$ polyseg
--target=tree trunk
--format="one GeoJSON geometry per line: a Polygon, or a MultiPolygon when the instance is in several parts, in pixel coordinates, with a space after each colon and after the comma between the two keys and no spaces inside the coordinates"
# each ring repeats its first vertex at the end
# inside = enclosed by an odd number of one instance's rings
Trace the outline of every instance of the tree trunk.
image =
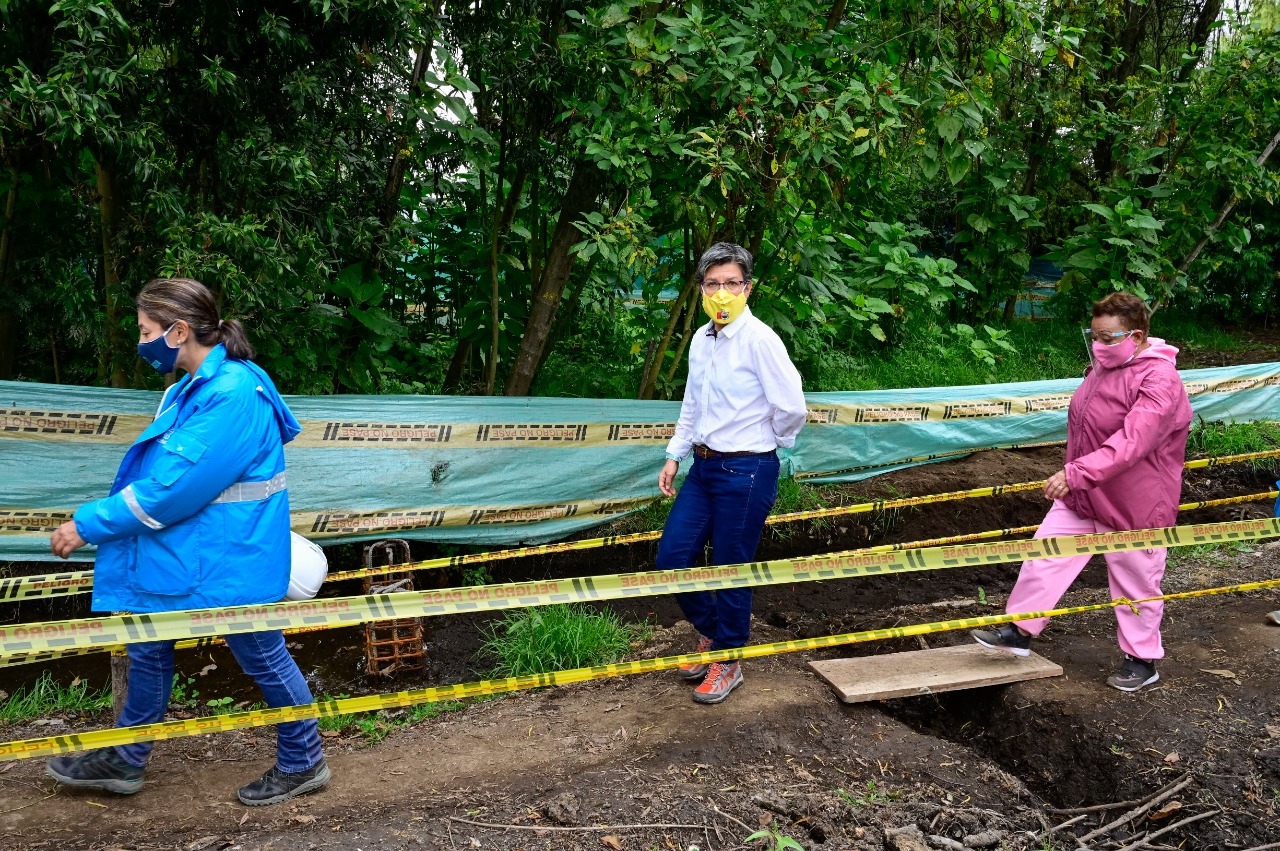
{"type": "Polygon", "coordinates": [[[445,378],[442,393],[449,394],[455,392],[461,384],[462,377],[470,357],[472,346],[471,342],[459,339],[456,344],[455,351],[445,378]]]}
{"type": "Polygon", "coordinates": [[[1189,37],[1190,47],[1194,49],[1185,51],[1195,56],[1195,61],[1186,61],[1179,70],[1177,76],[1179,82],[1187,82],[1197,68],[1201,66],[1205,55],[1203,49],[1207,42],[1213,25],[1221,13],[1223,5],[1223,0],[1205,0],[1204,4],[1200,9],[1189,37]]]}
{"type": "MultiPolygon", "coordinates": [[[[648,366],[643,377],[637,398],[643,400],[652,399],[660,372],[660,368],[680,317],[684,302],[692,297],[692,292],[697,290],[696,269],[696,259],[686,275],[686,281],[682,289],[680,298],[674,302],[658,348],[652,361],[648,366]]],[[[699,235],[697,227],[690,227],[689,232],[696,242],[692,254],[692,258],[700,258],[710,245],[722,238],[732,239],[726,235],[732,223],[727,217],[723,228],[713,234],[715,220],[714,216],[708,220],[705,235],[699,235]]]]}
{"type": "Polygon", "coordinates": [[[597,198],[599,175],[593,162],[581,159],[576,165],[561,206],[560,212],[539,280],[534,290],[529,317],[521,345],[505,387],[505,395],[522,396],[528,394],[544,349],[548,342],[556,311],[576,259],[569,249],[581,239],[582,234],[574,224],[589,210],[597,198]]]}
{"type": "MultiPolygon", "coordinates": [[[[6,196],[3,225],[0,229],[0,292],[7,292],[9,288],[8,276],[12,267],[13,243],[10,232],[10,226],[15,216],[18,179],[16,168],[10,170],[11,183],[6,196]]],[[[8,312],[0,307],[0,380],[12,379],[13,367],[14,339],[12,331],[12,319],[8,312]]]]}
{"type": "Polygon", "coordinates": [[[695,287],[688,301],[682,326],[681,338],[671,364],[663,377],[667,385],[671,384],[687,349],[691,341],[694,317],[698,311],[700,299],[700,290],[695,287]]]}
{"type": "Polygon", "coordinates": [[[690,300],[692,292],[697,289],[696,274],[690,274],[686,281],[679,298],[673,301],[669,312],[668,321],[655,352],[647,365],[643,378],[638,398],[642,400],[652,399],[655,391],[662,364],[683,310],[685,302],[690,300]]]}
{"type": "MultiPolygon", "coordinates": [[[[375,270],[381,267],[378,248],[384,244],[400,208],[400,194],[411,163],[405,153],[408,149],[409,139],[416,135],[417,121],[413,102],[429,66],[433,49],[433,33],[428,31],[419,47],[407,90],[408,100],[405,113],[401,118],[401,131],[396,140],[396,149],[389,169],[379,213],[381,233],[373,248],[371,261],[375,270]]],[[[438,19],[444,0],[436,0],[432,17],[438,19]]]]}
{"type": "Polygon", "coordinates": [[[100,355],[102,368],[99,373],[110,375],[110,387],[126,387],[127,383],[123,360],[128,341],[122,326],[129,306],[129,298],[123,287],[121,269],[123,264],[115,245],[119,205],[118,190],[113,171],[113,164],[100,154],[95,156],[95,168],[99,198],[100,226],[101,230],[106,330],[106,340],[100,355]]]}

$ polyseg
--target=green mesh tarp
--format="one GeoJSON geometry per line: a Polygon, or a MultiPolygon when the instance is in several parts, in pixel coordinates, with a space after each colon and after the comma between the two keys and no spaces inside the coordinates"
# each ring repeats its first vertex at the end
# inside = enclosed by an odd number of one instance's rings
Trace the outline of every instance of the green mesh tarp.
{"type": "MultiPolygon", "coordinates": [[[[305,430],[286,450],[293,529],[324,544],[393,537],[488,545],[546,542],[605,522],[657,497],[657,476],[680,406],[673,402],[486,397],[332,396],[287,398],[305,430]]],[[[902,466],[905,458],[1065,439],[1067,403],[1078,379],[1014,384],[807,395],[811,418],[793,450],[783,452],[784,473],[824,481],[852,481],[902,466]]],[[[0,560],[50,559],[48,536],[79,504],[106,495],[125,450],[148,423],[159,400],[159,393],[0,381],[0,560]]],[[[1182,372],[1195,412],[1204,418],[1243,421],[1280,418],[1280,363],[1182,372]]],[[[76,555],[92,560],[92,547],[76,555]]]]}

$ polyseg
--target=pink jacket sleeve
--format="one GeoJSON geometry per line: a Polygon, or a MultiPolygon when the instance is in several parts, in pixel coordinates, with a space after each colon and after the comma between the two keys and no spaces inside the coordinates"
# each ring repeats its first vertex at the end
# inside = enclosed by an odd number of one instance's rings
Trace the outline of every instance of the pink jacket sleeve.
{"type": "Polygon", "coordinates": [[[1136,400],[1124,418],[1122,427],[1107,438],[1100,448],[1065,465],[1067,484],[1073,490],[1089,489],[1104,483],[1129,469],[1154,450],[1178,426],[1174,415],[1184,391],[1175,372],[1171,378],[1169,374],[1153,370],[1143,378],[1136,400]]]}

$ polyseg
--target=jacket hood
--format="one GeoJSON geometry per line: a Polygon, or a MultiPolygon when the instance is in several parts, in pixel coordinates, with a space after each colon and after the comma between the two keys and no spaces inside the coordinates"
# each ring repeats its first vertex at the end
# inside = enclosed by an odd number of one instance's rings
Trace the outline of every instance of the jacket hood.
{"type": "Polygon", "coordinates": [[[1159,358],[1167,361],[1172,364],[1176,365],[1176,358],[1179,352],[1178,348],[1167,343],[1163,339],[1152,337],[1149,340],[1150,345],[1137,355],[1135,359],[1149,357],[1159,358]]]}
{"type": "Polygon", "coordinates": [[[235,361],[248,370],[258,381],[257,389],[268,401],[274,409],[281,436],[282,442],[287,444],[300,434],[303,429],[279,393],[271,379],[263,369],[250,360],[235,361]]]}

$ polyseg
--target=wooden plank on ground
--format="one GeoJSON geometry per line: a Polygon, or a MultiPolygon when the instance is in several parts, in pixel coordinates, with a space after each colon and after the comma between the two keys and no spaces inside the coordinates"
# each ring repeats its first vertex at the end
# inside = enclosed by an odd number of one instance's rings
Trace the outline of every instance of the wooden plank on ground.
{"type": "Polygon", "coordinates": [[[1062,667],[1034,653],[1023,657],[973,644],[881,655],[810,662],[808,666],[833,687],[843,702],[850,703],[923,695],[947,691],[1011,683],[1025,680],[1063,675],[1062,667]]]}

